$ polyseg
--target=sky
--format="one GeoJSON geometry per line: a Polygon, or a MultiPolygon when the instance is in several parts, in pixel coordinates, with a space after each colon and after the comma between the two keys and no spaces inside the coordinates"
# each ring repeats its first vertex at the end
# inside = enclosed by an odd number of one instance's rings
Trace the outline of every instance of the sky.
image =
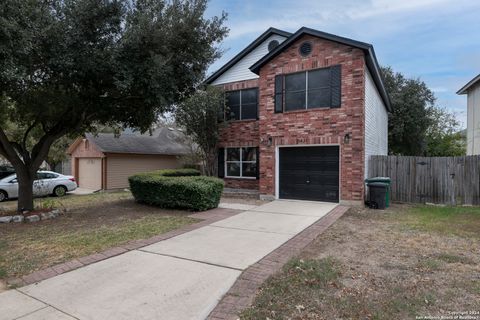
{"type": "Polygon", "coordinates": [[[229,36],[220,44],[225,54],[209,68],[210,74],[227,62],[268,28],[273,27],[287,31],[294,32],[303,26],[373,44],[379,63],[384,66],[389,66],[408,77],[422,79],[433,90],[437,98],[437,105],[446,108],[455,113],[462,126],[466,127],[466,95],[458,96],[455,92],[480,72],[480,1],[476,0],[324,0],[285,0],[273,1],[253,0],[229,1],[211,0],[205,16],[209,17],[219,15],[224,11],[229,15],[226,24],[230,29],[229,36]]]}

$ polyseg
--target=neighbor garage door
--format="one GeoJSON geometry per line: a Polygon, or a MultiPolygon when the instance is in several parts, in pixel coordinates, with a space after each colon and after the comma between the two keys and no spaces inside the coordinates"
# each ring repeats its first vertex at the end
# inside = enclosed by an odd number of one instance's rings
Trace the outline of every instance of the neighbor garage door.
{"type": "Polygon", "coordinates": [[[79,166],[78,171],[79,187],[89,189],[98,190],[102,188],[102,166],[101,162],[102,162],[101,158],[80,158],[78,164],[79,166]]]}
{"type": "Polygon", "coordinates": [[[107,189],[128,188],[129,186],[128,178],[133,175],[139,173],[162,169],[171,169],[180,167],[180,163],[176,156],[169,156],[157,155],[153,156],[145,155],[130,155],[126,156],[120,155],[116,156],[112,155],[107,158],[107,189]]]}
{"type": "Polygon", "coordinates": [[[322,201],[335,202],[339,201],[339,146],[322,146],[320,147],[283,147],[279,148],[279,197],[283,199],[292,199],[322,201]]]}

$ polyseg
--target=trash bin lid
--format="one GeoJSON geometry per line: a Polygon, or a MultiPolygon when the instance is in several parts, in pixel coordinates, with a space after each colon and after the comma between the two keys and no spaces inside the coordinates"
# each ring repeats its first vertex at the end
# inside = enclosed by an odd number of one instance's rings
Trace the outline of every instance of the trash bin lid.
{"type": "Polygon", "coordinates": [[[380,182],[370,182],[366,185],[369,187],[375,187],[388,188],[389,184],[388,183],[380,182]]]}
{"type": "Polygon", "coordinates": [[[378,182],[389,183],[391,182],[391,178],[389,177],[371,177],[373,178],[369,178],[365,179],[366,184],[367,183],[374,182],[378,182]]]}

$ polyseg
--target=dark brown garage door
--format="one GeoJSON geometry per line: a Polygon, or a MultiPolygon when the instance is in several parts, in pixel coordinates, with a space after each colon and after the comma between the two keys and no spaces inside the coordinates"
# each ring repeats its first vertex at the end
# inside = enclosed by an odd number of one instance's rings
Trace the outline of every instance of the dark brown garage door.
{"type": "Polygon", "coordinates": [[[323,146],[321,147],[283,147],[279,149],[279,197],[282,199],[292,199],[322,201],[335,202],[339,201],[339,146],[323,146]]]}

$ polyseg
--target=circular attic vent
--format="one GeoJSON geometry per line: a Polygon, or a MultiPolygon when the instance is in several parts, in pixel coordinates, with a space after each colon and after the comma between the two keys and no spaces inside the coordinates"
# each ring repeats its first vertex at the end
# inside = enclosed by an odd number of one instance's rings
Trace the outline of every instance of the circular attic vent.
{"type": "Polygon", "coordinates": [[[276,48],[279,44],[280,43],[276,40],[273,40],[269,42],[268,46],[268,50],[269,52],[276,48]]]}
{"type": "Polygon", "coordinates": [[[305,57],[306,56],[308,56],[312,51],[312,44],[309,42],[303,42],[300,47],[299,50],[300,54],[305,57]]]}

